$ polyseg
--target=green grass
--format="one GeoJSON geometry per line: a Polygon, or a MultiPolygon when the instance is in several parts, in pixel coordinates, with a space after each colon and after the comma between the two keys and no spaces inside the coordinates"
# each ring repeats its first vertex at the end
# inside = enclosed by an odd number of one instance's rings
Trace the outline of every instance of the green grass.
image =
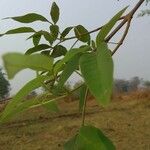
{"type": "MultiPolygon", "coordinates": [[[[78,106],[77,102],[67,103],[63,102],[59,104],[61,109],[58,114],[48,112],[41,108],[30,110],[21,114],[6,124],[0,126],[0,150],[62,150],[64,142],[68,140],[71,136],[75,135],[79,128],[81,123],[81,117],[77,110],[78,106]]],[[[88,104],[86,119],[86,123],[95,125],[96,127],[101,128],[108,137],[112,139],[118,150],[150,150],[150,100],[134,100],[132,101],[122,101],[112,102],[110,106],[104,109],[97,106],[94,101],[89,101],[88,104]]]]}

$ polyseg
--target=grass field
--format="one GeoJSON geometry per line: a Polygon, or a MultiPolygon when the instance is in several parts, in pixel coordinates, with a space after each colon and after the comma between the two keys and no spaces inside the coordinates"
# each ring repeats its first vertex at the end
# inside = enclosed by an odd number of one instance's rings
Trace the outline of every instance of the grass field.
{"type": "MultiPolygon", "coordinates": [[[[55,113],[51,113],[41,108],[30,110],[21,114],[12,120],[8,123],[4,125],[0,126],[0,150],[63,150],[63,144],[72,136],[77,132],[80,126],[81,122],[81,116],[78,112],[78,106],[77,101],[69,103],[63,102],[59,103],[60,112],[56,114],[55,113]]],[[[118,150],[150,150],[150,100],[144,100],[140,100],[124,101],[116,101],[112,102],[108,108],[101,108],[97,106],[93,100],[89,100],[88,105],[86,119],[86,123],[94,125],[102,130],[108,137],[112,139],[118,150]]]]}

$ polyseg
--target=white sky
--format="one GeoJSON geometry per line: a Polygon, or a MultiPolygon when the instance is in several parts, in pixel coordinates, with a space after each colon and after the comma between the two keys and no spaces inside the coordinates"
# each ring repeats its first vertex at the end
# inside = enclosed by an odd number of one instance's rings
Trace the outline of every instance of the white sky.
{"type": "MultiPolygon", "coordinates": [[[[132,24],[130,31],[125,41],[123,46],[119,49],[118,53],[114,56],[115,68],[115,78],[123,78],[127,79],[134,76],[138,76],[147,80],[150,80],[150,45],[150,29],[148,28],[150,24],[150,17],[137,18],[135,17],[132,24]]],[[[119,2],[116,0],[59,0],[55,2],[57,2],[60,8],[61,12],[61,16],[59,24],[63,29],[68,26],[81,24],[85,26],[89,30],[96,28],[107,22],[117,11],[128,5],[130,5],[128,12],[138,0],[124,0],[126,1],[120,0],[119,2]]],[[[35,12],[41,14],[45,16],[49,19],[49,12],[50,4],[53,2],[49,0],[0,0],[0,19],[7,17],[23,15],[30,12],[35,12]]],[[[12,51],[25,52],[26,49],[31,47],[31,41],[24,41],[29,35],[16,35],[14,36],[7,36],[0,38],[0,66],[2,66],[1,56],[5,53],[12,51]]],[[[16,75],[16,77],[11,81],[12,93],[16,93],[25,83],[26,82],[34,77],[34,73],[28,70],[27,71],[23,71],[16,75]]],[[[0,34],[12,28],[23,26],[27,26],[26,24],[22,24],[9,20],[0,20],[0,34]]],[[[31,25],[36,29],[40,29],[41,28],[46,29],[48,28],[47,24],[38,22],[31,25]]]]}

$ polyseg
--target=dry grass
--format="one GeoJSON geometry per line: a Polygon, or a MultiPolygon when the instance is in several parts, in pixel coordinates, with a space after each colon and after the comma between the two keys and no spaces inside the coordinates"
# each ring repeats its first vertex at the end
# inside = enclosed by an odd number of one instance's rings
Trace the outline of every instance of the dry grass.
{"type": "Polygon", "coordinates": [[[113,97],[114,100],[120,100],[118,101],[123,100],[125,101],[128,100],[130,101],[135,99],[138,100],[145,99],[150,100],[150,89],[147,89],[143,90],[145,89],[141,90],[143,89],[135,91],[134,91],[126,93],[114,94],[113,97]]]}
{"type": "MultiPolygon", "coordinates": [[[[10,122],[0,127],[0,150],[62,150],[64,142],[67,140],[77,132],[80,126],[81,121],[81,117],[77,110],[78,106],[77,101],[75,101],[70,103],[62,102],[59,104],[60,108],[60,113],[56,114],[54,113],[52,114],[45,110],[41,108],[31,110],[21,114],[15,118],[10,122]]],[[[135,100],[129,101],[125,100],[119,101],[114,101],[110,106],[106,108],[102,108],[98,107],[95,101],[91,100],[88,102],[88,106],[86,118],[86,123],[95,125],[97,127],[101,128],[106,135],[112,139],[118,150],[150,150],[150,100],[146,99],[141,99],[139,100],[135,100]]]]}

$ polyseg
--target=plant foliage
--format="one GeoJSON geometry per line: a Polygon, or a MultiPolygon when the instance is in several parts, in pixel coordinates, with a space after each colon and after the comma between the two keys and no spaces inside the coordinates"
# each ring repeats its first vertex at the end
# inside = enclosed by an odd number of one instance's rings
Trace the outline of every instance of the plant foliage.
{"type": "MultiPolygon", "coordinates": [[[[116,30],[112,31],[116,24],[120,20],[127,8],[126,7],[120,11],[102,27],[92,31],[88,31],[83,25],[69,26],[62,30],[60,28],[57,23],[58,23],[60,16],[60,11],[58,5],[53,1],[50,11],[50,20],[39,14],[31,13],[21,16],[6,18],[8,19],[12,19],[18,22],[27,24],[38,21],[48,23],[49,25],[49,31],[42,30],[38,31],[29,27],[22,27],[10,30],[0,35],[1,36],[12,34],[30,33],[31,35],[26,40],[32,40],[33,44],[31,48],[26,50],[25,54],[22,54],[14,52],[3,55],[3,61],[9,79],[12,79],[19,72],[24,69],[28,68],[36,72],[36,78],[27,83],[13,98],[9,104],[7,105],[0,118],[1,123],[5,122],[17,114],[30,108],[43,106],[53,111],[59,111],[55,101],[57,101],[64,98],[75,91],[80,90],[79,110],[82,112],[83,123],[79,131],[76,136],[67,142],[64,146],[64,150],[114,150],[115,148],[111,141],[98,129],[92,126],[88,126],[84,125],[85,109],[88,91],[94,96],[99,105],[106,106],[110,103],[110,98],[112,93],[113,81],[113,72],[114,68],[112,54],[108,44],[109,41],[107,37],[113,36],[126,22],[130,23],[134,13],[131,11],[116,30]],[[25,102],[25,96],[39,87],[43,87],[54,96],[52,99],[43,98],[35,98],[25,102]],[[84,83],[72,91],[68,91],[65,88],[65,84],[71,75],[76,72],[84,79],[84,83]],[[64,41],[65,42],[73,39],[77,39],[70,48],[65,47],[64,41]],[[93,39],[89,34],[98,31],[96,39],[93,39]],[[69,32],[75,35],[72,37],[68,37],[69,32]],[[80,45],[76,45],[78,41],[80,41],[80,45]],[[44,40],[40,40],[43,36],[44,40]]],[[[126,36],[129,27],[128,25],[124,35],[126,36]]],[[[119,48],[123,41],[121,40],[119,43],[117,48],[119,48]]],[[[138,10],[137,6],[132,10],[138,10]]]]}

